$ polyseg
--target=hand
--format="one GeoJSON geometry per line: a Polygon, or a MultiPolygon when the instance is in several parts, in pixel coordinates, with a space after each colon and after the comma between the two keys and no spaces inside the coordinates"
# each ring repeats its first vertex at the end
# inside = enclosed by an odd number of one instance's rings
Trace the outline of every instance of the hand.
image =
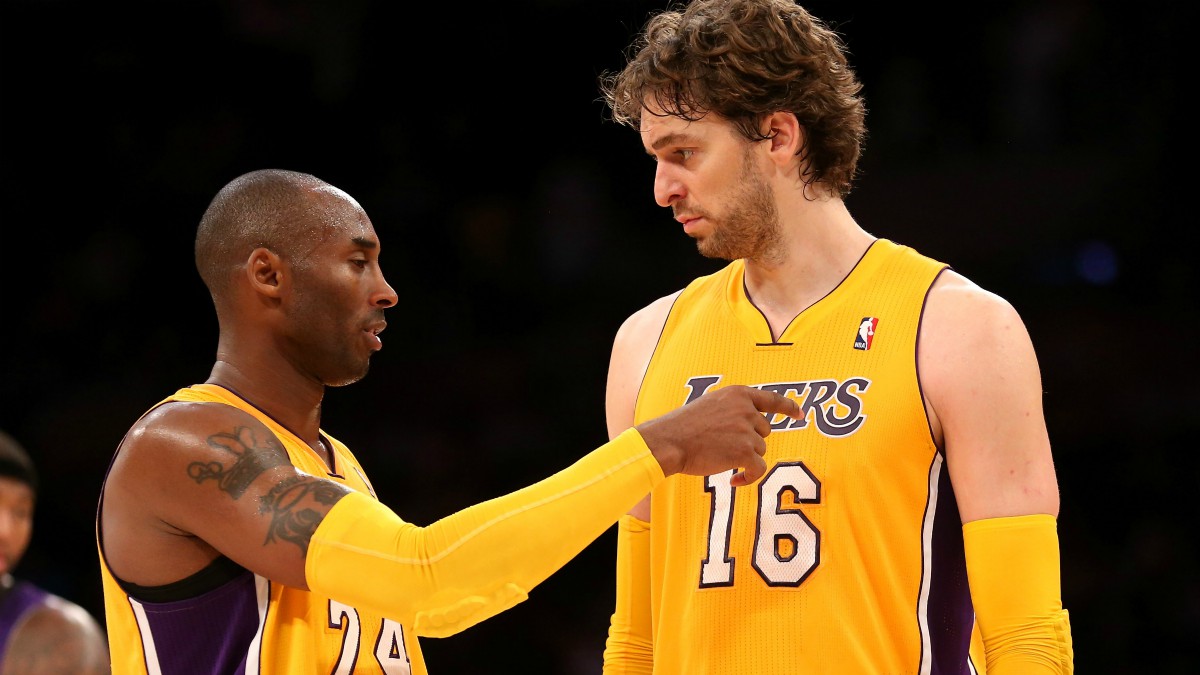
{"type": "Polygon", "coordinates": [[[730,481],[731,485],[745,486],[762,477],[767,468],[763,456],[766,450],[765,438],[772,432],[767,412],[797,418],[801,412],[796,402],[782,395],[742,385],[731,385],[707,393],[688,404],[636,427],[667,476],[676,473],[705,476],[743,467],[730,481]]]}

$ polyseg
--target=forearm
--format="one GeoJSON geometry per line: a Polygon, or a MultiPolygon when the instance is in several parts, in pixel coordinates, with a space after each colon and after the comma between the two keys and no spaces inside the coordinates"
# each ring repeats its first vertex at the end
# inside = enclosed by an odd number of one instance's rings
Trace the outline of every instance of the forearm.
{"type": "Polygon", "coordinates": [[[965,524],[963,531],[969,583],[976,615],[985,648],[988,675],[1038,674],[1066,675],[1074,671],[1069,619],[1061,604],[1059,549],[1055,518],[1049,514],[980,520],[965,524]]]}
{"type": "Polygon", "coordinates": [[[617,596],[603,656],[603,675],[649,675],[653,669],[653,637],[649,579],[650,553],[650,524],[627,514],[618,521],[618,541],[616,586],[617,596]]]}
{"type": "Polygon", "coordinates": [[[664,478],[662,470],[636,431],[630,430],[553,476],[515,492],[471,507],[422,528],[405,522],[384,506],[362,494],[348,495],[331,510],[313,535],[306,559],[306,580],[312,591],[379,612],[391,618],[413,625],[418,634],[439,637],[455,634],[526,599],[528,592],[584,549],[664,478]]]}

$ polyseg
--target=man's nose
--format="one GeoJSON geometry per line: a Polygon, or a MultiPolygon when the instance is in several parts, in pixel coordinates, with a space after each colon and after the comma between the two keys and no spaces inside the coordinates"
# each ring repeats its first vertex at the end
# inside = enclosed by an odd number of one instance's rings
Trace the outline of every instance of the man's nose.
{"type": "Polygon", "coordinates": [[[685,196],[686,191],[682,182],[668,164],[660,162],[656,168],[654,187],[654,196],[657,204],[664,207],[668,207],[685,196]]]}

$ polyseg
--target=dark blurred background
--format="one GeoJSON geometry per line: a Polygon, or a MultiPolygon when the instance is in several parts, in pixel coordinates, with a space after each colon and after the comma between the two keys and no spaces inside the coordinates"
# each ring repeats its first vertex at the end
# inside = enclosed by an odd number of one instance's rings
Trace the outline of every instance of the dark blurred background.
{"type": "MultiPolygon", "coordinates": [[[[527,484],[563,467],[605,440],[604,383],[612,335],[628,313],[720,265],[702,258],[650,195],[653,167],[632,131],[605,121],[595,78],[620,65],[627,40],[665,0],[407,3],[378,0],[127,3],[7,0],[0,4],[0,157],[2,173],[0,425],[30,448],[45,478],[32,547],[18,572],[104,616],[92,524],[100,482],[114,447],[137,416],[175,388],[205,380],[214,356],[217,322],[191,259],[194,226],[216,190],[242,172],[270,166],[312,172],[357,196],[382,236],[384,269],[402,297],[368,379],[326,395],[324,427],[357,452],[384,501],[419,525],[527,484]]],[[[863,227],[943,260],[1013,303],[1027,322],[1043,367],[1046,409],[1062,491],[1061,532],[1064,604],[1071,610],[1080,673],[1188,673],[1200,621],[1200,566],[1197,562],[1197,276],[1182,207],[1183,106],[1182,13],[1174,4],[1051,0],[979,6],[811,1],[807,6],[845,34],[870,109],[861,181],[847,203],[863,227]]],[[[458,636],[423,643],[433,673],[597,674],[613,597],[613,529],[519,606],[458,636]]]]}

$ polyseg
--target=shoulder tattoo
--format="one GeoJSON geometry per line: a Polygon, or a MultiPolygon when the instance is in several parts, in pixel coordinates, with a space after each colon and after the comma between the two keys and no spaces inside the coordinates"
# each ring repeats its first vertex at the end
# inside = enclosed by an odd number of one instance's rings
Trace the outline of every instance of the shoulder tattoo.
{"type": "Polygon", "coordinates": [[[279,541],[287,541],[293,543],[306,553],[312,536],[330,506],[350,491],[346,487],[328,480],[322,480],[307,476],[295,476],[278,483],[264,496],[260,498],[260,513],[270,516],[271,522],[264,545],[279,541]],[[327,507],[319,510],[304,506],[310,501],[327,507]]]}
{"type": "Polygon", "coordinates": [[[266,434],[266,438],[261,438],[250,428],[243,426],[236,429],[231,433],[224,432],[211,435],[206,439],[209,446],[227,453],[231,456],[228,465],[219,461],[192,462],[188,467],[188,474],[197,484],[211,479],[216,481],[220,489],[235,499],[239,499],[254,480],[264,472],[278,466],[291,464],[286,451],[272,434],[266,434]]]}
{"type": "MultiPolygon", "coordinates": [[[[306,553],[313,533],[329,508],[350,490],[334,482],[306,475],[295,475],[280,481],[259,499],[259,513],[271,517],[264,545],[280,541],[291,542],[306,553]]],[[[255,479],[272,468],[292,464],[286,451],[272,433],[261,434],[248,427],[239,427],[231,433],[222,432],[208,437],[208,445],[229,455],[229,461],[197,461],[188,465],[188,475],[198,484],[213,480],[221,490],[236,500],[241,498],[255,479]]]]}

